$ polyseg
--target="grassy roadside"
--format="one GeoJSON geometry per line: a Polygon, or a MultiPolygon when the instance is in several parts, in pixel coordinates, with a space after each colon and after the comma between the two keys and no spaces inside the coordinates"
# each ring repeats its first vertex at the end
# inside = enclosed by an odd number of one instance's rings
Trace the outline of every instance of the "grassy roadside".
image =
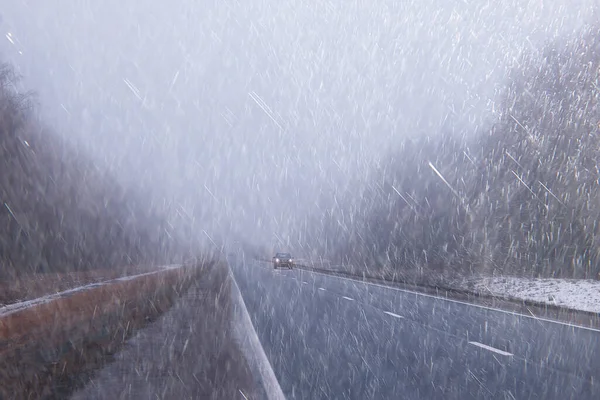
{"type": "Polygon", "coordinates": [[[194,281],[198,279],[210,264],[165,271],[131,280],[118,281],[108,286],[100,286],[8,315],[0,319],[0,398],[63,398],[75,388],[84,384],[90,373],[110,361],[110,355],[115,353],[132,334],[148,324],[169,309],[194,281]]]}
{"type": "Polygon", "coordinates": [[[232,295],[232,280],[225,262],[219,262],[202,273],[200,279],[196,279],[187,291],[172,308],[147,328],[139,331],[115,357],[114,361],[90,378],[87,385],[73,394],[72,400],[112,400],[117,398],[204,399],[251,399],[270,398],[260,393],[260,378],[255,375],[241,347],[234,334],[235,326],[234,312],[239,305],[232,295]]]}
{"type": "MultiPolygon", "coordinates": [[[[152,203],[139,187],[124,187],[100,165],[91,160],[75,142],[52,131],[40,120],[35,108],[35,96],[17,91],[19,78],[12,68],[0,61],[0,227],[0,307],[33,299],[89,284],[152,271],[149,265],[165,265],[179,262],[198,250],[187,246],[167,220],[166,211],[171,204],[162,206],[152,203]]],[[[4,313],[0,318],[0,398],[64,398],[67,392],[82,382],[86,373],[102,365],[135,332],[165,312],[211,262],[203,258],[197,265],[128,281],[122,281],[65,294],[59,298],[4,313]]]]}
{"type": "Polygon", "coordinates": [[[81,271],[65,272],[31,273],[25,274],[17,278],[7,279],[0,281],[0,307],[56,293],[89,284],[106,281],[122,277],[145,273],[154,270],[150,267],[140,266],[129,266],[119,269],[101,269],[81,271]]]}

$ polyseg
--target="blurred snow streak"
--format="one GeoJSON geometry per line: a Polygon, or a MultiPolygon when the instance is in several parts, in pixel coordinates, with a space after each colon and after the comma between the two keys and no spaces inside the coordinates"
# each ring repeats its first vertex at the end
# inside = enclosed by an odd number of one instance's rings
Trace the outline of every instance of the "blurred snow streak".
{"type": "Polygon", "coordinates": [[[29,1],[13,2],[4,8],[2,28],[9,39],[1,42],[0,51],[24,76],[24,86],[39,91],[42,119],[123,184],[143,193],[153,209],[166,213],[168,232],[217,243],[225,238],[234,238],[267,248],[284,247],[299,253],[326,254],[341,261],[377,268],[419,268],[426,264],[438,273],[496,272],[594,278],[598,272],[598,129],[598,27],[586,24],[598,19],[596,0],[466,2],[377,0],[371,1],[142,1],[86,1],[60,0],[48,4],[29,1]]]}

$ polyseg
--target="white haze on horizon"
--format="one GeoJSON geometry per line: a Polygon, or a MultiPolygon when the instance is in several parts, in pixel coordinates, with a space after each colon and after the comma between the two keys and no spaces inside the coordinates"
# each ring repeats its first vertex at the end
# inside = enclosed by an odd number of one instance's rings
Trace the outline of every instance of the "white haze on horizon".
{"type": "Polygon", "coordinates": [[[404,138],[417,135],[435,135],[452,126],[464,133],[483,129],[492,120],[495,101],[504,86],[507,71],[524,51],[535,51],[554,39],[571,35],[596,16],[597,0],[467,2],[438,0],[308,1],[291,0],[225,1],[87,1],[59,0],[51,3],[31,0],[7,3],[2,11],[0,55],[23,75],[24,87],[38,91],[43,119],[59,133],[83,144],[93,159],[110,169],[121,182],[151,187],[157,199],[170,199],[195,220],[199,231],[227,234],[231,228],[255,242],[272,242],[275,237],[294,237],[309,215],[318,215],[328,204],[345,199],[347,192],[359,196],[373,169],[404,138]]]}

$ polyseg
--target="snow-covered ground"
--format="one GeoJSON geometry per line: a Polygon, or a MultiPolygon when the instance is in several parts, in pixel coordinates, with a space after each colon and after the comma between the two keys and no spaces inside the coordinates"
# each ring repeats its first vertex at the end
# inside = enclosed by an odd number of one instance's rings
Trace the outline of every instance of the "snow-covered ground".
{"type": "Polygon", "coordinates": [[[480,279],[475,285],[476,290],[480,292],[501,296],[508,296],[519,299],[528,300],[566,307],[571,309],[594,312],[600,312],[600,281],[590,280],[560,279],[540,279],[509,277],[489,277],[480,279]]]}

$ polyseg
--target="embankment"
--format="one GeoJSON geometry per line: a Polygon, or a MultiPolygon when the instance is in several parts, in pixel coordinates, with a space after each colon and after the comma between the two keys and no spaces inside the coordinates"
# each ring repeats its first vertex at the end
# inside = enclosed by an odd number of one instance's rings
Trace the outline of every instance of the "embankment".
{"type": "Polygon", "coordinates": [[[102,365],[107,359],[107,355],[115,352],[137,330],[150,322],[172,306],[180,295],[188,289],[191,283],[210,265],[197,266],[181,266],[94,284],[29,301],[22,304],[17,303],[0,309],[0,398],[51,398],[64,397],[75,387],[84,383],[86,374],[102,365]]]}
{"type": "Polygon", "coordinates": [[[202,274],[172,308],[148,327],[139,331],[115,357],[113,362],[94,375],[85,387],[73,394],[72,400],[111,400],[119,398],[138,399],[158,398],[165,399],[257,399],[278,400],[285,399],[256,334],[236,284],[225,262],[219,262],[202,274]]]}

